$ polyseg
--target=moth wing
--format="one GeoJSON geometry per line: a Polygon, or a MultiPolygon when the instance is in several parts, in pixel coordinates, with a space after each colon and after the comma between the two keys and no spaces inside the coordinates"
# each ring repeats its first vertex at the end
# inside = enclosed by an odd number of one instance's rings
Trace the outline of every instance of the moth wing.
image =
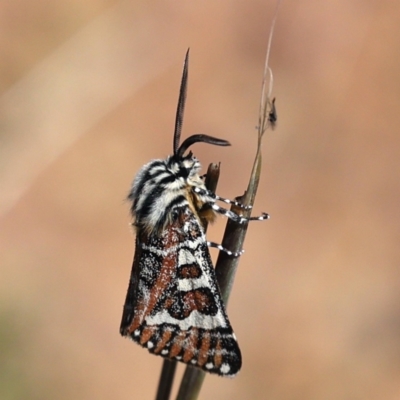
{"type": "Polygon", "coordinates": [[[241,367],[241,353],[224,308],[211,259],[202,227],[189,207],[185,207],[177,219],[172,222],[158,235],[146,235],[138,231],[132,274],[121,324],[121,334],[130,337],[152,353],[199,367],[208,372],[229,376],[235,375],[241,367]]]}

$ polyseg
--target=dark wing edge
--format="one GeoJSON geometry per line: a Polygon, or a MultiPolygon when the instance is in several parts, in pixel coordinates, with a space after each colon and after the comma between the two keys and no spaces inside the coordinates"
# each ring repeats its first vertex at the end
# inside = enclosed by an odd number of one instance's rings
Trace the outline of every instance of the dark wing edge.
{"type": "Polygon", "coordinates": [[[223,376],[234,376],[241,369],[241,353],[223,304],[203,230],[198,220],[188,206],[180,212],[179,218],[168,225],[159,237],[154,235],[149,237],[138,234],[131,276],[121,324],[121,335],[129,337],[153,354],[179,361],[201,368],[205,371],[223,376]]]}

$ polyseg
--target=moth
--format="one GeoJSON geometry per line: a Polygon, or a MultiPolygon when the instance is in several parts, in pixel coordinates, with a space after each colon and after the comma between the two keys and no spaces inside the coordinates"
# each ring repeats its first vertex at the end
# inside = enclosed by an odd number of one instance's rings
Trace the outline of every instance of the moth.
{"type": "Polygon", "coordinates": [[[212,222],[220,213],[240,224],[255,219],[262,220],[268,218],[267,213],[258,217],[246,218],[216,205],[217,200],[238,204],[239,203],[221,198],[206,189],[203,178],[199,175],[201,167],[199,162],[188,149],[194,143],[205,143],[220,146],[230,146],[228,141],[202,134],[191,135],[180,145],[180,138],[187,88],[189,50],[185,58],[176,116],[172,155],[164,159],[156,159],[143,166],[134,179],[128,198],[132,202],[131,211],[136,232],[136,246],[131,275],[120,327],[120,335],[128,337],[145,348],[151,353],[198,367],[205,371],[223,376],[233,376],[240,370],[242,362],[240,350],[222,301],[208,247],[213,246],[233,256],[239,255],[205,239],[204,222],[212,222]]]}

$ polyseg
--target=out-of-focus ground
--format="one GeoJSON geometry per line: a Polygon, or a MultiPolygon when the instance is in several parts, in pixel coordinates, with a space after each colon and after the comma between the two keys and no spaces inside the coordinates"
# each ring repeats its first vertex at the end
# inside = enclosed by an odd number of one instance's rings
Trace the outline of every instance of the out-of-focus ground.
{"type": "MultiPolygon", "coordinates": [[[[245,188],[255,150],[258,104],[266,46],[275,3],[263,1],[190,2],[44,1],[4,1],[0,7],[0,265],[0,398],[5,399],[153,399],[162,360],[119,336],[118,329],[131,267],[134,243],[129,224],[128,204],[124,200],[135,172],[148,160],[169,155],[183,58],[187,47],[191,48],[188,97],[183,135],[202,132],[232,141],[232,148],[197,145],[193,149],[202,163],[223,162],[218,194],[229,198],[241,194],[245,188]]],[[[268,211],[272,219],[251,225],[229,305],[229,314],[241,346],[244,360],[243,369],[235,380],[207,376],[200,399],[331,399],[400,399],[400,133],[400,2],[390,1],[307,1],[282,3],[270,54],[279,122],[276,130],[265,136],[263,173],[254,212],[268,211]]],[[[225,224],[223,218],[210,232],[211,239],[219,242],[225,224]]]]}

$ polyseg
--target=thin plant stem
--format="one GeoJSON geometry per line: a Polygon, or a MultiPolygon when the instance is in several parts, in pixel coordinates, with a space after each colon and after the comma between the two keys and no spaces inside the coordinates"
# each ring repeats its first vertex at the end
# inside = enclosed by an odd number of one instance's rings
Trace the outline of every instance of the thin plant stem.
{"type": "MultiPolygon", "coordinates": [[[[280,0],[278,0],[273,20],[271,26],[266,55],[262,85],[259,114],[258,136],[256,153],[247,189],[244,195],[237,199],[244,205],[253,205],[255,200],[260,178],[262,162],[262,139],[265,132],[268,128],[274,128],[277,118],[275,106],[275,99],[271,100],[270,97],[272,90],[273,77],[272,72],[269,66],[269,58],[273,33],[278,11],[280,4],[280,0]]],[[[215,268],[217,279],[225,306],[227,306],[229,298],[233,285],[234,279],[239,262],[239,257],[233,257],[220,250],[215,268]]],[[[176,400],[196,400],[200,392],[206,374],[201,370],[188,365],[185,371],[176,400]]],[[[238,252],[242,250],[245,237],[248,227],[248,223],[244,224],[240,224],[228,219],[222,243],[222,246],[233,252],[238,252]]],[[[237,213],[242,213],[249,218],[251,210],[245,211],[232,204],[231,210],[237,213]]]]}
{"type": "Polygon", "coordinates": [[[157,391],[156,400],[167,400],[169,399],[173,383],[177,362],[173,360],[165,359],[163,361],[162,370],[160,376],[158,387],[157,391]]]}

